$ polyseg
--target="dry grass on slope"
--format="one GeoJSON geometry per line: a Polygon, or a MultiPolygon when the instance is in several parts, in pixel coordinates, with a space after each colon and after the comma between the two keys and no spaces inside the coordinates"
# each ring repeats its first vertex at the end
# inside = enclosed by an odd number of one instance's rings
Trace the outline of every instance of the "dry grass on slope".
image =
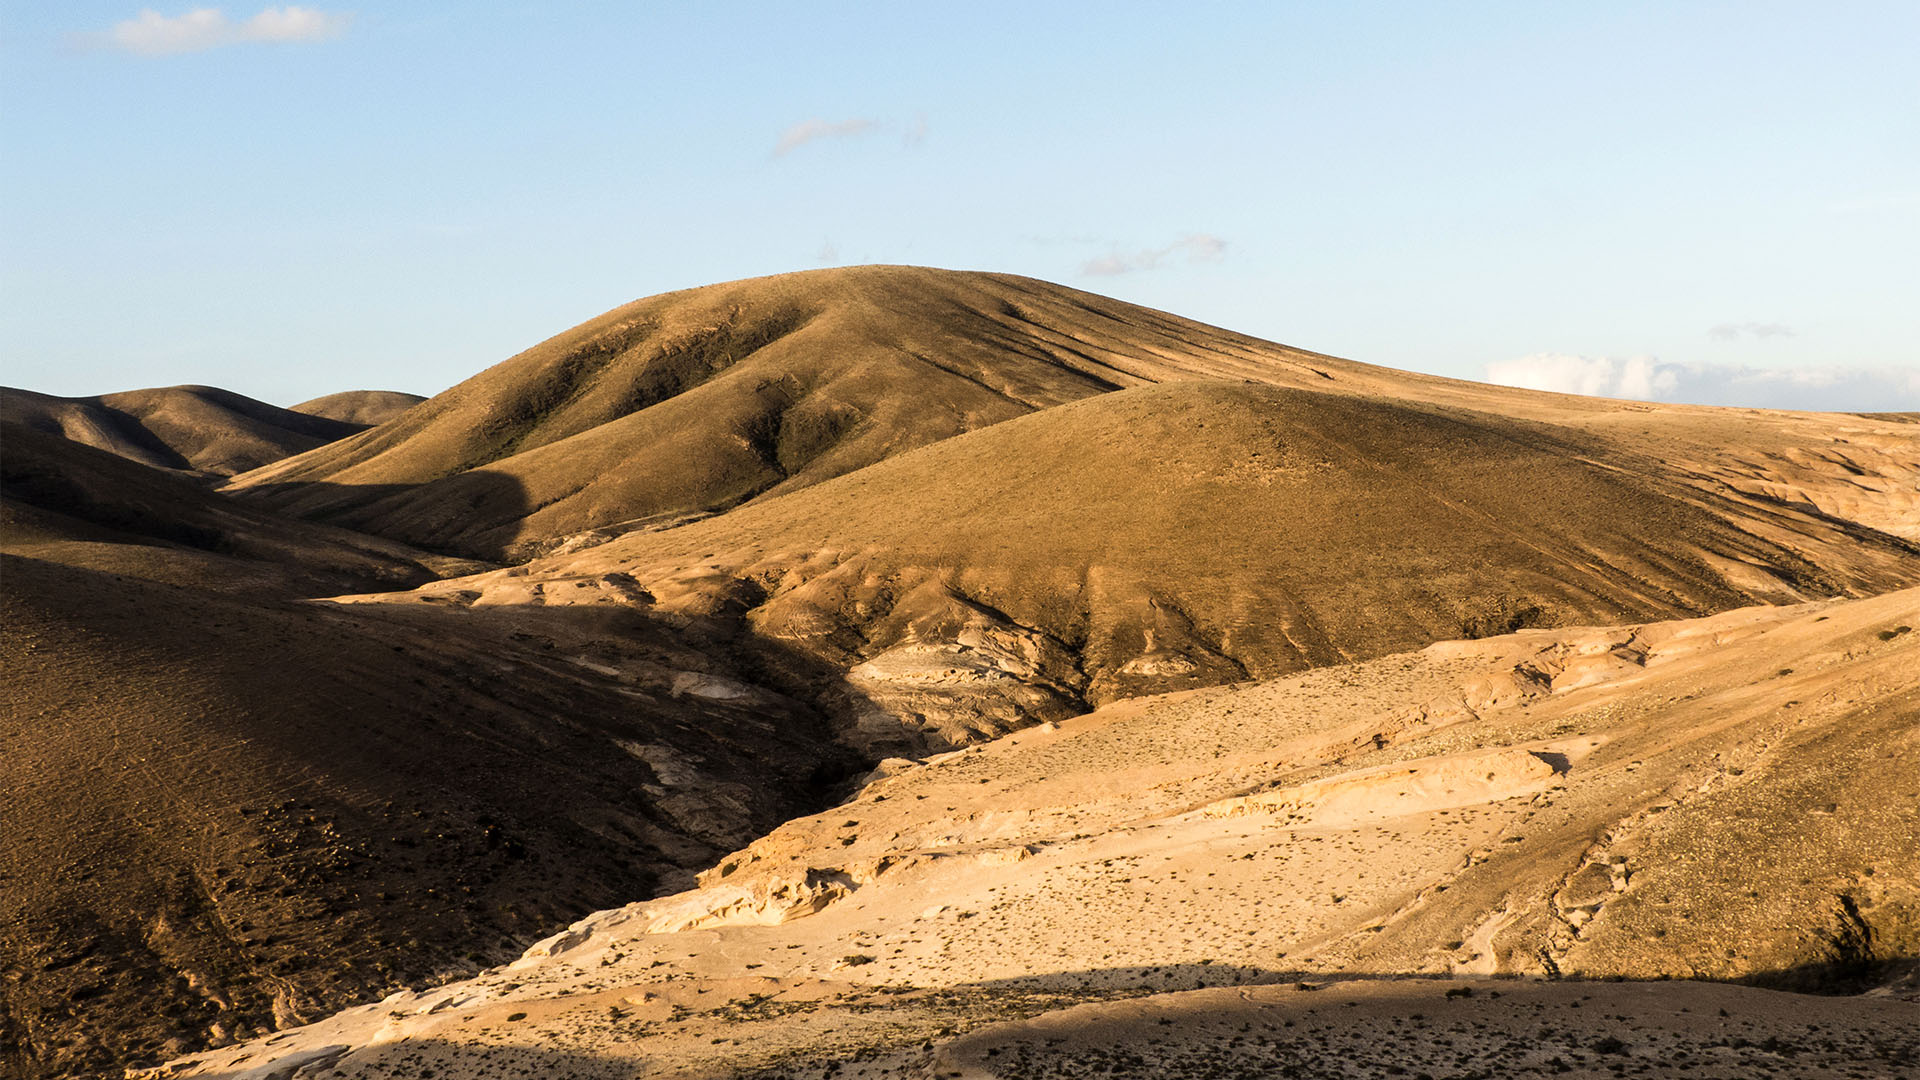
{"type": "Polygon", "coordinates": [[[448,390],[372,434],[241,477],[236,488],[289,510],[437,548],[491,557],[535,551],[568,534],[661,516],[713,511],[794,490],[965,431],[1124,386],[1189,378],[1255,378],[1320,383],[1351,366],[1071,289],[1022,278],[898,267],[862,267],[785,275],[671,293],[634,302],[557,336],[448,390]]]}
{"type": "Polygon", "coordinates": [[[1750,603],[1873,593],[1917,580],[1920,558],[1900,540],[1776,502],[1708,493],[1656,461],[1624,455],[1575,430],[1469,411],[1216,381],[1135,388],[1000,424],[877,464],[852,475],[679,528],[641,533],[492,575],[427,586],[422,595],[519,596],[547,582],[542,603],[566,603],[565,582],[623,573],[640,580],[662,609],[706,617],[740,611],[751,634],[853,672],[844,715],[861,728],[851,736],[877,754],[961,743],[1121,697],[1258,677],[1518,627],[1702,614],[1750,603]]]}
{"type": "Polygon", "coordinates": [[[1914,433],[1896,417],[1819,415],[1617,401],[1528,391],[1403,372],[1306,352],[1058,285],[1015,276],[870,265],[790,274],[691,289],[638,300],[545,341],[410,410],[380,431],[261,469],[236,481],[237,488],[276,506],[432,548],[497,560],[529,558],[590,530],[610,534],[780,495],[957,434],[1115,389],[1196,379],[1243,381],[1482,412],[1574,429],[1590,437],[1599,461],[1622,455],[1663,460],[1710,492],[1731,488],[1920,540],[1920,467],[1913,460],[1914,433]]]}

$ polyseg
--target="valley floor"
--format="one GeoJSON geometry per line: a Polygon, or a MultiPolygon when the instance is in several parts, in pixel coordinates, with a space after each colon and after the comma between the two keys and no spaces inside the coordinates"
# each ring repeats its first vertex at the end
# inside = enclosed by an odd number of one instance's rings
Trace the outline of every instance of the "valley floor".
{"type": "Polygon", "coordinates": [[[786,824],[704,873],[698,889],[595,914],[477,979],[394,995],[312,1025],[179,1061],[152,1074],[256,1080],[297,1077],[1120,1076],[1903,1076],[1920,1074],[1920,994],[1909,970],[1920,940],[1920,601],[1915,592],[1732,612],[1712,618],[1612,628],[1525,631],[1274,680],[1129,701],[925,761],[889,761],[840,807],[786,824]],[[1808,996],[1783,989],[1861,989],[1867,996],[1808,996]]]}

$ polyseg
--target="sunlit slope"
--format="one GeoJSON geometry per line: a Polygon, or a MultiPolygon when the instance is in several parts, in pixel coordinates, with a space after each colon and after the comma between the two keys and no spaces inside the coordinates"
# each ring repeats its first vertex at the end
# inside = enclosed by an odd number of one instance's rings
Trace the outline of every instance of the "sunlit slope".
{"type": "Polygon", "coordinates": [[[62,398],[19,389],[0,389],[0,418],[108,451],[151,466],[223,476],[243,472],[360,431],[364,425],[284,409],[228,391],[206,386],[177,386],[106,394],[94,397],[62,398]]]}
{"type": "Polygon", "coordinates": [[[669,609],[704,614],[742,609],[753,633],[852,672],[855,714],[875,705],[939,740],[959,741],[1121,697],[1274,674],[1518,627],[1696,615],[1745,604],[1873,593],[1920,579],[1920,561],[1904,541],[1774,501],[1711,493],[1656,459],[1625,455],[1580,430],[1459,409],[1214,381],[1136,388],[1045,411],[927,447],[829,482],[672,530],[636,533],[514,570],[427,586],[421,594],[473,598],[541,593],[540,603],[568,603],[567,581],[630,573],[669,609]]]}
{"type": "Polygon", "coordinates": [[[534,549],[567,534],[653,517],[710,511],[799,488],[950,436],[1068,401],[1142,383],[1196,378],[1324,381],[1347,365],[1079,291],[1019,277],[896,267],[862,267],[784,275],[664,294],[627,305],[551,339],[448,390],[373,433],[242,477],[238,488],[294,511],[437,547],[491,555],[534,549]]]}
{"type": "Polygon", "coordinates": [[[291,406],[291,411],[363,426],[372,426],[390,421],[425,399],[420,395],[396,391],[361,390],[340,392],[313,399],[291,406]]]}
{"type": "Polygon", "coordinates": [[[1920,540],[1920,434],[1898,416],[1835,416],[1625,402],[1519,390],[1398,371],[1307,352],[1067,287],[1017,276],[894,266],[869,266],[797,273],[690,289],[636,301],[548,340],[410,410],[381,430],[249,473],[236,487],[287,509],[434,548],[494,559],[536,555],[588,530],[617,532],[789,492],[925,444],[1054,405],[1144,383],[1198,380],[1250,381],[1355,396],[1451,406],[1579,428],[1597,437],[1604,457],[1621,451],[1664,460],[1713,490],[1725,487],[1801,505],[1920,540]]]}

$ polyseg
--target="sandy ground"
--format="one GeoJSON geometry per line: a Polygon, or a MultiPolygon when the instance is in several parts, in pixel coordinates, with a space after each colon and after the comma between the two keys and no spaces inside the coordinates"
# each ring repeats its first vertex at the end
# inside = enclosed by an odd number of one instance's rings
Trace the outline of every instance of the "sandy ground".
{"type": "Polygon", "coordinates": [[[1608,982],[1608,978],[1813,978],[1839,895],[1854,898],[1887,956],[1912,956],[1920,894],[1920,773],[1915,743],[1920,593],[1732,612],[1709,619],[1615,629],[1531,631],[1274,680],[1135,701],[926,761],[891,763],[843,806],[781,827],[702,875],[702,889],[592,915],[511,965],[463,983],[414,992],[172,1066],[165,1076],[512,1076],[912,1075],[953,1077],[1114,1075],[1491,1076],[1515,1074],[1881,1076],[1911,1073],[1920,1008],[1911,989],[1865,998],[1815,998],[1702,982],[1608,982]]]}
{"type": "Polygon", "coordinates": [[[1733,987],[1675,983],[1568,983],[1388,980],[1198,991],[1065,1010],[1026,1021],[994,1025],[952,1041],[917,1061],[877,1063],[868,1075],[1024,1078],[1150,1076],[1170,1078],[1306,1077],[1344,1080],[1363,1077],[1683,1076],[1701,1078],[1910,1076],[1920,1069],[1920,1039],[1912,1003],[1881,1000],[1819,999],[1733,987]]]}

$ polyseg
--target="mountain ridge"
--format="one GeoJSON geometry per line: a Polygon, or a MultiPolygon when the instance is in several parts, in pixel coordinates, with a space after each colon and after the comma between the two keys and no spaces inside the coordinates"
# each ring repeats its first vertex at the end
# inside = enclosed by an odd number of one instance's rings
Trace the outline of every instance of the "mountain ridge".
{"type": "Polygon", "coordinates": [[[0,388],[0,418],[102,449],[150,466],[215,476],[231,476],[355,433],[364,426],[274,406],[237,393],[210,386],[184,385],[112,393],[88,397],[64,398],[20,389],[0,388]]]}

